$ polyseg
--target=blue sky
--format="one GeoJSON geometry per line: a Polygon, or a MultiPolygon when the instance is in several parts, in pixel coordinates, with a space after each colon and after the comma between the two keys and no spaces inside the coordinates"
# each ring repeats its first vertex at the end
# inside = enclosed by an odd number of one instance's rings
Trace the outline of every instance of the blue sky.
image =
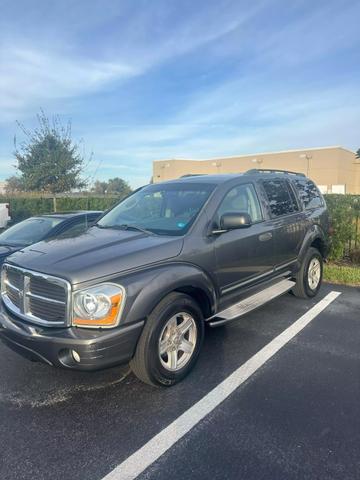
{"type": "Polygon", "coordinates": [[[135,187],[150,181],[153,160],[169,158],[197,158],[316,146],[341,145],[353,149],[360,148],[360,3],[356,1],[318,1],[166,0],[64,0],[0,1],[0,180],[14,173],[13,144],[14,133],[21,139],[16,119],[30,128],[35,125],[35,116],[41,106],[48,115],[59,114],[64,121],[72,119],[74,139],[83,139],[86,151],[95,153],[86,175],[103,179],[120,175],[135,187]]]}

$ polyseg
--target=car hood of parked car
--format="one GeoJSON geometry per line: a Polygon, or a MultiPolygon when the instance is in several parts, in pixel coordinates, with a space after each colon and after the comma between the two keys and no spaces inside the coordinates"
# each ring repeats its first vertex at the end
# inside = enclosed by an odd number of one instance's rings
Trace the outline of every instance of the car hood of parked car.
{"type": "Polygon", "coordinates": [[[8,262],[26,269],[64,278],[75,284],[89,281],[103,277],[115,276],[120,273],[166,260],[175,257],[180,254],[184,240],[180,237],[149,235],[145,233],[129,230],[101,229],[95,226],[80,236],[76,237],[48,240],[40,242],[19,251],[9,257],[8,262]]]}
{"type": "Polygon", "coordinates": [[[13,253],[19,250],[22,247],[17,246],[3,245],[0,244],[0,265],[3,263],[6,258],[7,257],[13,253]]]}

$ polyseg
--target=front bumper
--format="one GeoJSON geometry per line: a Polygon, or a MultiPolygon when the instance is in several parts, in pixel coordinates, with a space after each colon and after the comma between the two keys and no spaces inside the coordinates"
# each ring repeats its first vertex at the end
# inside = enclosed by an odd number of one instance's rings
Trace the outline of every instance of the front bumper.
{"type": "Polygon", "coordinates": [[[0,339],[13,350],[30,360],[42,362],[54,366],[80,370],[97,370],[123,363],[127,363],[132,357],[135,351],[136,345],[143,327],[143,321],[109,330],[101,330],[83,329],[75,327],[67,328],[59,328],[41,327],[33,325],[17,318],[8,312],[1,303],[0,308],[0,339]],[[76,351],[80,357],[80,362],[75,361],[72,350],[76,351]]]}

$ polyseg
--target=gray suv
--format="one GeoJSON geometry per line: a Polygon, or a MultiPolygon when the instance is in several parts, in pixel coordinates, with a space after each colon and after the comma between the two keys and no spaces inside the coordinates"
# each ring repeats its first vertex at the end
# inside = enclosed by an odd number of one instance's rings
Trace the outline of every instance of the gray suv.
{"type": "Polygon", "coordinates": [[[315,297],[321,285],[323,260],[327,256],[329,221],[324,199],[314,183],[302,174],[280,171],[252,170],[240,175],[194,176],[143,187],[119,203],[86,232],[78,237],[43,241],[13,254],[3,266],[1,284],[0,338],[10,347],[28,358],[71,369],[94,370],[129,362],[134,372],[141,380],[154,385],[171,386],[185,377],[193,367],[200,352],[206,325],[216,327],[232,321],[288,291],[301,298],[315,297]]]}

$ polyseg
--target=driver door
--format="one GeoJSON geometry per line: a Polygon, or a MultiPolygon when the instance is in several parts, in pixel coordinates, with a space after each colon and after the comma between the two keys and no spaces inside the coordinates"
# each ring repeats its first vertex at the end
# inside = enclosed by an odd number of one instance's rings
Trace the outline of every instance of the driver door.
{"type": "Polygon", "coordinates": [[[217,236],[215,242],[216,268],[216,275],[221,293],[226,294],[234,291],[242,286],[250,284],[258,279],[272,273],[274,266],[274,251],[273,228],[270,221],[265,221],[254,185],[250,183],[236,186],[229,190],[219,206],[215,219],[215,224],[219,224],[221,216],[226,213],[249,213],[253,224],[249,227],[231,230],[217,236]]]}

